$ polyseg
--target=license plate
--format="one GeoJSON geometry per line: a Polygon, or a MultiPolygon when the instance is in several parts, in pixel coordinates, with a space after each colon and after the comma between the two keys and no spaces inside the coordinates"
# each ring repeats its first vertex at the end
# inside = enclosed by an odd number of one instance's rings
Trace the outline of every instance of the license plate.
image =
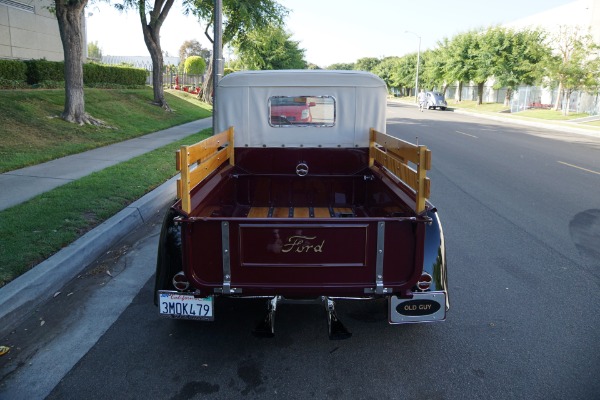
{"type": "Polygon", "coordinates": [[[160,315],[178,319],[206,320],[210,321],[214,320],[214,301],[212,295],[205,298],[197,298],[192,294],[186,294],[178,292],[166,291],[159,291],[159,311],[160,315]]]}

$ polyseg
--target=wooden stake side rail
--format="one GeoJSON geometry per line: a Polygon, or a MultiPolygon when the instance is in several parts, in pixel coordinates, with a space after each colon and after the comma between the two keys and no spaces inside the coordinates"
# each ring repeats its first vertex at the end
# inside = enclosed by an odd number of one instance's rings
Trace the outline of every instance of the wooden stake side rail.
{"type": "Polygon", "coordinates": [[[431,169],[431,152],[425,145],[416,145],[380,132],[372,129],[370,131],[369,166],[372,167],[376,162],[387,169],[414,190],[416,195],[416,199],[415,212],[420,213],[425,210],[425,200],[430,197],[430,180],[426,176],[426,171],[431,169]],[[410,162],[416,165],[416,170],[409,165],[410,162]]]}
{"type": "Polygon", "coordinates": [[[191,192],[200,182],[221,165],[228,160],[230,165],[234,165],[234,128],[230,127],[229,129],[197,143],[189,146],[183,146],[176,152],[176,169],[181,172],[181,177],[177,182],[177,196],[182,199],[182,208],[187,214],[191,213],[191,192]]]}

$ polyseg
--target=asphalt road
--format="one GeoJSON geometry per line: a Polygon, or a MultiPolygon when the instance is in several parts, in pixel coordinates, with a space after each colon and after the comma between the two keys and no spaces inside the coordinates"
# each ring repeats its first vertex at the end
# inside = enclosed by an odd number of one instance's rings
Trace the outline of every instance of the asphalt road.
{"type": "Polygon", "coordinates": [[[275,339],[256,339],[249,332],[263,312],[263,301],[217,301],[215,323],[161,320],[152,302],[152,277],[159,219],[140,229],[74,281],[1,344],[12,344],[11,358],[0,358],[3,381],[0,385],[0,398],[39,398],[190,399],[275,398],[298,399],[403,399],[591,399],[600,397],[600,239],[600,139],[520,127],[442,111],[419,112],[413,107],[392,104],[388,110],[388,133],[429,146],[432,151],[432,202],[438,207],[444,226],[448,255],[451,309],[445,323],[389,326],[384,302],[339,302],[338,313],[354,335],[345,341],[328,341],[324,309],[313,305],[283,305],[278,309],[275,339]],[[140,281],[147,283],[138,291],[140,281]]]}

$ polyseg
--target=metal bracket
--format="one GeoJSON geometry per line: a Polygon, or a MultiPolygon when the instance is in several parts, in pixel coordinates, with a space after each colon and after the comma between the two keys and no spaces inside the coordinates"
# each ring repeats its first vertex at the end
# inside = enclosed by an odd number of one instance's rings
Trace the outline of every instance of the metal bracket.
{"type": "Polygon", "coordinates": [[[387,294],[392,293],[392,289],[383,287],[383,259],[385,252],[385,222],[381,221],[377,223],[377,257],[375,263],[375,288],[365,288],[365,294],[387,294]]]}
{"type": "Polygon", "coordinates": [[[327,297],[323,297],[324,303],[326,309],[328,326],[328,332],[330,340],[337,340],[350,338],[352,335],[344,325],[339,319],[335,310],[335,304],[333,300],[327,297]]]}
{"type": "Polygon", "coordinates": [[[275,330],[274,331],[275,316],[278,302],[281,300],[281,296],[276,296],[271,299],[267,301],[267,312],[264,318],[260,321],[256,327],[252,332],[253,335],[259,337],[265,337],[269,338],[274,336],[275,330]]]}
{"type": "Polygon", "coordinates": [[[364,291],[365,294],[387,294],[392,293],[392,289],[384,287],[383,276],[384,257],[385,243],[385,222],[379,221],[377,229],[377,247],[375,275],[375,288],[365,288],[364,291]]]}
{"type": "Polygon", "coordinates": [[[385,222],[382,221],[378,223],[377,236],[377,246],[376,267],[375,294],[384,294],[383,279],[384,252],[385,243],[384,245],[385,233],[385,222]]]}
{"type": "Polygon", "coordinates": [[[222,291],[215,289],[215,293],[232,294],[238,294],[242,292],[241,289],[231,288],[231,272],[229,240],[229,224],[226,220],[221,223],[222,239],[222,249],[223,253],[222,257],[223,261],[223,286],[222,291]]]}

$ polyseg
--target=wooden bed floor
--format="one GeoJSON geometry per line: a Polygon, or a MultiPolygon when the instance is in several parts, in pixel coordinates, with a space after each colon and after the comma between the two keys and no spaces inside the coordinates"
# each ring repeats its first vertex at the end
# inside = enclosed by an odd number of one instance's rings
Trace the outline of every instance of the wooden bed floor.
{"type": "Polygon", "coordinates": [[[250,218],[329,218],[347,215],[354,215],[352,208],[326,207],[252,207],[248,213],[247,217],[250,218]]]}

